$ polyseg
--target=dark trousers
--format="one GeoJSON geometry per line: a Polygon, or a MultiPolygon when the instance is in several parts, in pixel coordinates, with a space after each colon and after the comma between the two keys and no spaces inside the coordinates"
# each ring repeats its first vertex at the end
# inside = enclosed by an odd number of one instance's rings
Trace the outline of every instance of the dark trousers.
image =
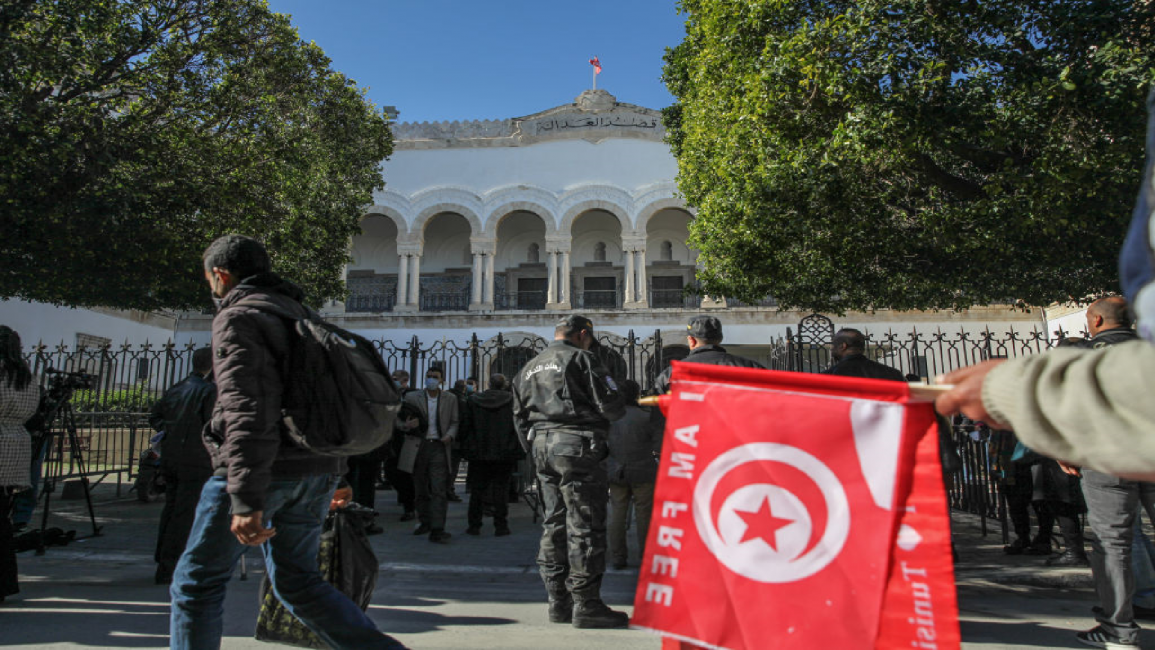
{"type": "Polygon", "coordinates": [[[608,477],[602,461],[608,456],[608,447],[604,441],[572,433],[552,431],[536,436],[533,442],[533,456],[539,481],[544,509],[543,530],[537,560],[550,600],[563,600],[569,595],[576,601],[600,600],[600,588],[604,572],[607,541],[606,520],[608,497],[608,477]]]}
{"type": "Polygon", "coordinates": [[[415,511],[415,488],[412,474],[398,469],[396,458],[392,458],[385,462],[384,472],[388,481],[397,494],[397,501],[407,513],[415,511]]]}
{"type": "Polygon", "coordinates": [[[372,453],[363,455],[350,457],[348,461],[348,468],[347,479],[353,492],[353,499],[356,503],[371,509],[375,509],[375,502],[376,482],[381,470],[381,460],[372,453]]]}
{"type": "Polygon", "coordinates": [[[197,505],[204,485],[212,473],[174,470],[164,472],[165,486],[165,504],[160,516],[157,545],[154,556],[157,566],[155,577],[158,584],[166,584],[170,583],[178,560],[185,549],[195,518],[197,505]]]}
{"type": "Polygon", "coordinates": [[[14,501],[7,487],[0,486],[0,598],[19,593],[17,564],[15,551],[14,534],[11,518],[14,501]]]}
{"type": "Polygon", "coordinates": [[[1110,635],[1124,641],[1136,642],[1139,629],[1134,620],[1132,601],[1135,589],[1135,581],[1131,563],[1134,524],[1137,508],[1141,505],[1155,521],[1155,484],[1122,479],[1089,469],[1083,469],[1082,489],[1088,510],[1088,522],[1093,532],[1091,562],[1093,576],[1101,608],[1096,617],[1098,621],[1110,635]]]}
{"type": "Polygon", "coordinates": [[[468,510],[468,525],[472,528],[482,526],[484,506],[488,504],[492,507],[495,527],[500,528],[508,528],[508,488],[514,469],[515,463],[511,461],[470,461],[468,470],[470,495],[468,510]]]}
{"type": "MultiPolygon", "coordinates": [[[[1030,525],[1030,515],[1029,510],[1032,504],[1033,488],[1031,466],[1015,463],[1013,467],[1013,475],[999,485],[1007,500],[1008,515],[1011,521],[1016,537],[1027,542],[1031,542],[1030,525]]],[[[1042,513],[1040,503],[1034,504],[1037,517],[1041,523],[1046,515],[1042,513]]],[[[1049,540],[1050,524],[1046,528],[1049,540]]]]}
{"type": "Polygon", "coordinates": [[[1084,553],[1084,543],[1081,523],[1079,519],[1078,507],[1074,504],[1055,500],[1046,500],[1034,503],[1039,519],[1039,529],[1037,540],[1050,541],[1052,533],[1053,524],[1057,521],[1067,549],[1077,553],[1084,553]]]}
{"type": "Polygon", "coordinates": [[[427,440],[423,439],[417,453],[414,466],[413,479],[416,494],[415,503],[420,523],[429,526],[432,531],[444,531],[448,502],[447,496],[449,471],[449,461],[446,445],[439,440],[427,440]]]}

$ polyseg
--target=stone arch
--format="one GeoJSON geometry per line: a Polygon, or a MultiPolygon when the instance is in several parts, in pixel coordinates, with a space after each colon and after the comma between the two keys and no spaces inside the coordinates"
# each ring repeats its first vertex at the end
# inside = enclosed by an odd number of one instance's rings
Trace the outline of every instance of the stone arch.
{"type": "Polygon", "coordinates": [[[652,201],[641,208],[637,214],[637,223],[636,230],[640,233],[645,233],[649,219],[659,212],[666,209],[676,209],[685,212],[693,219],[695,215],[694,210],[689,207],[680,199],[676,197],[668,197],[652,201]]]}
{"type": "Polygon", "coordinates": [[[392,220],[397,228],[398,233],[397,238],[399,242],[404,241],[408,233],[408,224],[403,215],[397,210],[390,207],[379,205],[375,205],[365,209],[359,220],[359,224],[367,218],[371,216],[383,216],[392,220]]]}
{"type": "Polygon", "coordinates": [[[442,213],[451,213],[460,214],[469,222],[473,236],[481,235],[482,231],[482,223],[476,212],[466,206],[456,203],[439,203],[427,207],[420,212],[413,221],[410,239],[417,241],[424,241],[424,227],[432,217],[442,213]]]}
{"type": "Polygon", "coordinates": [[[570,234],[575,220],[584,213],[593,210],[600,210],[610,213],[619,221],[623,234],[631,230],[626,210],[622,206],[609,201],[598,199],[592,199],[578,203],[567,210],[562,219],[558,230],[565,234],[570,234]]]}
{"type": "Polygon", "coordinates": [[[529,212],[539,217],[544,222],[546,235],[551,236],[555,234],[557,230],[554,214],[550,210],[539,203],[531,201],[512,201],[502,204],[489,212],[484,224],[484,232],[496,237],[497,229],[504,218],[515,212],[529,212]]]}

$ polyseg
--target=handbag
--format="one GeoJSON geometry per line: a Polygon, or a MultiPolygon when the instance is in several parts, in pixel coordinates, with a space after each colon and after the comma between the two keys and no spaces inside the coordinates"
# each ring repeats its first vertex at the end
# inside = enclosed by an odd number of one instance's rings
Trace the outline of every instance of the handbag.
{"type": "MultiPolygon", "coordinates": [[[[356,504],[351,504],[328,514],[321,537],[319,556],[320,571],[325,580],[347,596],[364,611],[368,607],[376,584],[379,566],[365,529],[375,515],[374,511],[356,504]]],[[[266,575],[260,587],[260,610],[254,635],[257,640],[286,644],[300,647],[321,649],[329,647],[288,610],[276,596],[266,575]]]]}

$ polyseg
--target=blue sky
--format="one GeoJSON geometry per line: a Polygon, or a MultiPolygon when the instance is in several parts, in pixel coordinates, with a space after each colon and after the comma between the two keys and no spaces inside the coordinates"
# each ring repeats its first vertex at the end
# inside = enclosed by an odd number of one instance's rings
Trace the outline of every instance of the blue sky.
{"type": "Polygon", "coordinates": [[[499,119],[522,116],[567,103],[591,85],[590,57],[598,56],[604,68],[597,82],[621,101],[659,109],[674,102],[660,79],[664,50],[683,40],[685,19],[676,12],[675,0],[585,0],[581,2],[506,0],[268,0],[273,11],[290,14],[303,40],[316,42],[333,61],[333,67],[368,89],[368,97],[379,106],[394,105],[401,111],[400,121],[499,119]]]}

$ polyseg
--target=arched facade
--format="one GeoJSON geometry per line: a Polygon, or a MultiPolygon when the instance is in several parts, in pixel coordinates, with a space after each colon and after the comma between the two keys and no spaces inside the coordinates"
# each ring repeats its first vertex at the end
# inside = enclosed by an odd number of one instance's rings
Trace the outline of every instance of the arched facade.
{"type": "Polygon", "coordinates": [[[349,311],[376,310],[388,302],[394,312],[599,309],[649,310],[653,266],[676,262],[684,272],[697,256],[686,248],[684,224],[668,227],[673,213],[687,223],[692,214],[678,196],[673,178],[677,167],[664,140],[658,112],[622,103],[600,90],[574,103],[511,121],[395,124],[395,153],[383,166],[388,187],[374,196],[374,205],[365,211],[366,231],[353,239],[348,274],[352,296],[346,306],[349,311]],[[390,299],[364,299],[364,291],[393,291],[390,299]],[[669,260],[661,260],[657,245],[669,250],[669,260]],[[600,117],[593,122],[583,116],[591,109],[600,117]]]}

